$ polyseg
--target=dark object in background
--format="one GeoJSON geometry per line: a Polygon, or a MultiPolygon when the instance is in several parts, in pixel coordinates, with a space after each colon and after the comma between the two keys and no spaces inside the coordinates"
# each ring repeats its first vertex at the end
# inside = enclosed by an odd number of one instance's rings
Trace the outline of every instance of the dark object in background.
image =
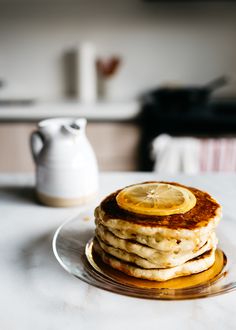
{"type": "Polygon", "coordinates": [[[102,58],[97,58],[96,62],[97,74],[97,89],[98,95],[101,99],[105,99],[109,98],[109,87],[108,87],[111,82],[115,77],[121,65],[122,61],[121,57],[115,55],[106,59],[102,58]]]}
{"type": "Polygon", "coordinates": [[[105,59],[98,58],[96,62],[97,69],[99,74],[104,78],[109,78],[115,75],[116,74],[121,63],[121,58],[117,56],[113,56],[109,58],[104,60],[105,59]]]}
{"type": "Polygon", "coordinates": [[[65,98],[69,98],[69,99],[73,98],[77,98],[77,86],[78,82],[77,79],[77,55],[75,49],[70,49],[63,54],[62,59],[62,65],[63,85],[63,93],[65,98]]]}
{"type": "Polygon", "coordinates": [[[30,106],[34,104],[35,104],[36,100],[34,99],[17,99],[11,98],[13,99],[0,99],[0,107],[6,107],[25,106],[30,106]]]}
{"type": "MultiPolygon", "coordinates": [[[[169,134],[172,136],[188,136],[205,137],[236,136],[236,99],[226,99],[223,101],[211,100],[209,94],[206,102],[188,102],[188,108],[183,109],[181,108],[170,108],[166,109],[162,107],[159,97],[153,97],[153,91],[149,95],[147,94],[143,99],[142,108],[139,120],[141,131],[141,136],[138,155],[139,159],[138,170],[143,171],[151,171],[153,168],[153,161],[151,158],[151,143],[155,137],[164,133],[169,134]]],[[[170,97],[169,103],[173,104],[172,96],[168,96],[170,97]]]]}
{"type": "Polygon", "coordinates": [[[212,93],[217,89],[226,85],[229,81],[228,77],[222,76],[203,86],[188,86],[166,87],[162,87],[152,91],[144,95],[144,102],[150,102],[155,104],[159,109],[159,111],[164,112],[174,113],[179,112],[185,112],[190,110],[194,107],[204,106],[209,100],[212,93]]]}
{"type": "Polygon", "coordinates": [[[4,86],[5,84],[4,80],[1,80],[0,78],[0,88],[4,86]]]}

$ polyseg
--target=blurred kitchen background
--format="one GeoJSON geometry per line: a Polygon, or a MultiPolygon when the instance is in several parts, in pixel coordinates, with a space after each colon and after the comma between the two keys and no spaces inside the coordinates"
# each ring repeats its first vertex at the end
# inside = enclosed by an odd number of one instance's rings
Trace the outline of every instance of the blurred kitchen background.
{"type": "Polygon", "coordinates": [[[193,174],[202,171],[236,171],[236,1],[192,1],[96,0],[0,0],[0,171],[33,171],[34,167],[29,148],[29,136],[40,119],[56,117],[85,117],[88,121],[87,134],[97,156],[100,170],[151,170],[173,173],[180,171],[193,174]]]}

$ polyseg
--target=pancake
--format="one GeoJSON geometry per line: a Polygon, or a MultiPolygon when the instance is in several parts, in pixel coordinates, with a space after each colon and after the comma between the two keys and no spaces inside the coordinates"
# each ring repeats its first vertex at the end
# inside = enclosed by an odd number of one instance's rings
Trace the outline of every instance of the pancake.
{"type": "MultiPolygon", "coordinates": [[[[129,262],[146,269],[161,268],[165,268],[174,267],[183,263],[200,255],[213,248],[216,248],[216,245],[217,241],[215,236],[213,233],[213,237],[211,237],[203,247],[198,251],[194,253],[189,255],[189,259],[186,260],[186,257],[181,257],[176,259],[171,262],[164,262],[165,258],[161,258],[156,262],[150,262],[149,260],[139,256],[137,254],[126,252],[126,251],[119,248],[116,248],[108,244],[107,244],[97,236],[96,238],[101,248],[107,253],[121,260],[129,262]]],[[[171,258],[171,256],[168,257],[171,258]]]]}
{"type": "Polygon", "coordinates": [[[186,251],[190,250],[195,251],[199,249],[208,239],[209,238],[209,234],[208,233],[204,236],[199,237],[194,240],[185,239],[165,238],[160,235],[156,235],[155,237],[140,235],[133,233],[129,233],[119,230],[111,228],[109,228],[109,232],[110,231],[116,236],[123,239],[129,239],[134,240],[144,245],[146,245],[158,250],[167,252],[171,252],[173,253],[178,252],[182,250],[186,251]]]}
{"type": "MultiPolygon", "coordinates": [[[[188,187],[175,183],[168,183],[169,184],[179,186],[190,190],[196,196],[196,205],[189,211],[183,214],[176,214],[163,216],[145,215],[134,213],[123,209],[116,203],[116,196],[122,190],[119,190],[105,198],[95,211],[95,216],[98,222],[109,228],[126,232],[129,234],[139,234],[145,236],[157,237],[161,235],[162,237],[179,239],[184,238],[190,240],[199,239],[199,237],[209,236],[210,233],[215,230],[215,228],[219,221],[221,216],[221,207],[217,201],[207,193],[195,188],[188,187]]],[[[155,182],[147,182],[151,184],[155,182]]]]}
{"type": "Polygon", "coordinates": [[[113,268],[134,277],[139,278],[156,281],[164,281],[181,276],[185,276],[201,272],[211,267],[215,260],[215,250],[214,248],[195,258],[190,260],[183,264],[176,266],[176,267],[160,269],[156,268],[152,269],[146,269],[139,267],[132,263],[126,262],[114,257],[108,253],[103,250],[95,238],[93,247],[95,252],[102,258],[103,262],[109,265],[113,268]]]}
{"type": "MultiPolygon", "coordinates": [[[[193,240],[184,238],[179,239],[173,238],[165,238],[160,235],[156,234],[154,237],[145,235],[138,234],[112,228],[109,228],[109,231],[119,238],[131,240],[136,241],[141,244],[151,247],[160,251],[172,253],[177,253],[180,251],[196,251],[205,244],[211,234],[212,233],[208,233],[203,236],[197,237],[193,240]]],[[[98,226],[99,221],[95,220],[95,222],[98,226]]]]}
{"type": "Polygon", "coordinates": [[[96,229],[96,235],[98,238],[99,242],[107,244],[106,252],[107,252],[127,261],[131,261],[135,263],[141,259],[146,259],[149,263],[153,264],[157,268],[167,268],[176,266],[185,263],[186,261],[196,257],[202,254],[212,248],[216,248],[217,240],[214,232],[209,239],[199,250],[195,251],[180,251],[177,253],[168,253],[154,249],[136,242],[122,239],[118,238],[103,226],[99,224],[96,229]],[[111,247],[109,252],[108,246],[111,247]],[[114,248],[117,250],[116,252],[114,248]]]}
{"type": "Polygon", "coordinates": [[[96,236],[94,240],[94,250],[102,259],[105,263],[118,270],[134,277],[157,281],[165,281],[177,277],[190,275],[207,269],[215,262],[215,251],[218,242],[215,233],[215,229],[221,217],[221,207],[217,201],[205,191],[170,182],[157,182],[146,182],[124,188],[113,193],[106,197],[95,210],[96,236]]]}

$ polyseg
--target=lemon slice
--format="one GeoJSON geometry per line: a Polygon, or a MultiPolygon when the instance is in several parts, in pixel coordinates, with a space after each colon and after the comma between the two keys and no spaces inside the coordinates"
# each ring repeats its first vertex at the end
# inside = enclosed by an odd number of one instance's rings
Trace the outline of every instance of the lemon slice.
{"type": "Polygon", "coordinates": [[[182,214],[187,212],[195,206],[196,202],[196,198],[192,192],[185,188],[165,183],[153,182],[155,183],[143,183],[135,185],[129,186],[120,191],[116,197],[116,200],[119,206],[124,209],[132,212],[147,215],[156,215],[160,216],[176,214],[182,213],[182,214]]]}

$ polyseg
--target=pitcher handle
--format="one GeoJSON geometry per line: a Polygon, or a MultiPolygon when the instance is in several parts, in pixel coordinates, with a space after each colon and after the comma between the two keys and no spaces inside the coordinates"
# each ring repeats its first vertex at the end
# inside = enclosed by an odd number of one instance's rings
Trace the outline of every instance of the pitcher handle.
{"type": "Polygon", "coordinates": [[[30,138],[30,144],[32,156],[35,163],[37,162],[37,158],[44,144],[44,138],[42,134],[38,131],[33,131],[30,138]]]}

